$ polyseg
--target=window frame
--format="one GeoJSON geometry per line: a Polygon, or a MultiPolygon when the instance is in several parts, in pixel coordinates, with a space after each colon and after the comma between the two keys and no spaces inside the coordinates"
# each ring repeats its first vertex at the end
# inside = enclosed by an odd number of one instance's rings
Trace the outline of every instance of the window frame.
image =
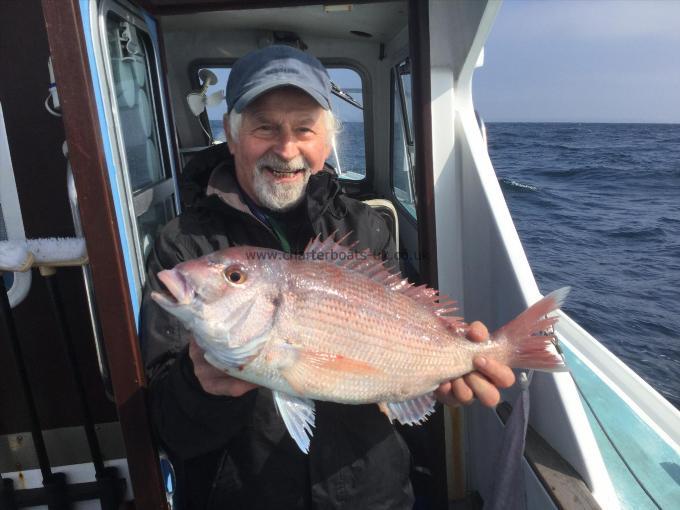
{"type": "Polygon", "coordinates": [[[91,10],[91,26],[98,32],[92,35],[96,53],[96,61],[103,101],[103,110],[107,126],[119,201],[124,209],[121,214],[126,239],[122,240],[129,248],[134,261],[132,273],[139,301],[141,298],[141,291],[146,279],[146,259],[138,219],[153,207],[166,202],[171,196],[175,216],[181,211],[172,139],[174,131],[170,129],[166,95],[163,85],[164,79],[161,73],[162,66],[158,48],[154,41],[154,35],[147,22],[142,11],[125,0],[103,0],[96,9],[91,10]],[[169,176],[137,190],[133,190],[124,137],[113,75],[107,28],[107,20],[111,12],[143,33],[145,40],[141,42],[144,46],[150,103],[154,124],[162,173],[169,176]]]}
{"type": "Polygon", "coordinates": [[[340,180],[345,183],[352,183],[363,188],[365,184],[372,181],[372,170],[369,174],[369,166],[373,167],[368,163],[373,161],[373,145],[368,143],[370,134],[372,133],[372,112],[369,104],[370,100],[367,89],[367,84],[369,80],[368,75],[362,67],[353,61],[345,59],[320,59],[326,69],[348,69],[357,73],[361,80],[364,127],[364,143],[365,173],[363,179],[345,179],[340,176],[340,180]]]}
{"type": "Polygon", "coordinates": [[[408,111],[406,107],[406,99],[398,68],[408,62],[410,66],[410,57],[407,56],[390,67],[390,139],[389,144],[390,150],[389,154],[390,176],[390,191],[392,196],[392,200],[405,217],[416,227],[418,222],[417,213],[417,190],[415,186],[415,154],[416,148],[415,143],[415,139],[408,116],[408,111]],[[406,160],[409,167],[409,181],[411,189],[412,204],[415,211],[415,215],[403,204],[401,199],[395,194],[394,173],[394,142],[395,116],[397,112],[395,110],[395,88],[399,93],[399,97],[401,112],[401,119],[404,130],[403,135],[406,160]]]}

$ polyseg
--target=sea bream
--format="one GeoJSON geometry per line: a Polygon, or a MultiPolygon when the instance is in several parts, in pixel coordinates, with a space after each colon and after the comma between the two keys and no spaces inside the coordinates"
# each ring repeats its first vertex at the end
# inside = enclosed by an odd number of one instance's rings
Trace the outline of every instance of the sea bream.
{"type": "Polygon", "coordinates": [[[564,369],[564,361],[554,348],[551,335],[542,333],[558,320],[547,313],[559,308],[569,288],[554,291],[491,335],[490,340],[479,344],[465,339],[466,325],[460,317],[453,317],[454,303],[426,286],[414,286],[397,274],[389,272],[382,261],[367,252],[357,253],[330,237],[311,241],[303,255],[297,257],[275,250],[244,246],[225,249],[157,273],[170,294],[154,292],[151,297],[163,308],[180,319],[205,352],[206,361],[230,375],[272,389],[277,409],[293,439],[307,453],[314,423],[314,399],[349,404],[378,403],[389,419],[406,424],[420,424],[436,406],[433,391],[443,382],[471,372],[475,355],[483,355],[514,367],[544,370],[564,369]]]}

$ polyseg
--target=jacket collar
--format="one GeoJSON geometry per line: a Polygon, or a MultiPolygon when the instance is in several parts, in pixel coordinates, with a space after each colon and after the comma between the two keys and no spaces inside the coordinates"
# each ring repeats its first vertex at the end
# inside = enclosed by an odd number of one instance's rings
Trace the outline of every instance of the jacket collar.
{"type": "Polygon", "coordinates": [[[226,160],[217,166],[211,173],[205,193],[207,197],[215,195],[221,199],[224,203],[237,210],[252,215],[251,210],[242,198],[240,187],[236,179],[233,168],[233,164],[230,166],[226,160]]]}

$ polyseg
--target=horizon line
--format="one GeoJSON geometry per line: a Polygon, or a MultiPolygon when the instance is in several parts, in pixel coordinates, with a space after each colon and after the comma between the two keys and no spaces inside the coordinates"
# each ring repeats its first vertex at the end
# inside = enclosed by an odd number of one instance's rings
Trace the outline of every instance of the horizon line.
{"type": "Polygon", "coordinates": [[[680,121],[675,122],[665,121],[597,121],[589,120],[585,121],[571,120],[491,120],[483,119],[485,124],[496,123],[545,123],[552,124],[648,124],[671,125],[680,125],[680,121]]]}

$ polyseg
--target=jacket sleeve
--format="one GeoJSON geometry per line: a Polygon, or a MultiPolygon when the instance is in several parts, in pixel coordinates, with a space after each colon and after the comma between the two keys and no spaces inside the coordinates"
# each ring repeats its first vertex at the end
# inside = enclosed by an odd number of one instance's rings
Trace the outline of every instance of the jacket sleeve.
{"type": "Polygon", "coordinates": [[[205,392],[195,376],[192,363],[188,353],[189,334],[175,318],[160,308],[150,297],[151,291],[164,288],[157,278],[157,273],[182,261],[202,255],[201,247],[192,237],[176,234],[176,223],[170,223],[160,234],[147,260],[147,282],[144,290],[140,321],[140,342],[149,384],[148,388],[151,417],[156,433],[164,448],[174,455],[184,459],[192,458],[225,446],[241,429],[252,408],[256,392],[251,392],[239,398],[214,396],[205,392]]]}

